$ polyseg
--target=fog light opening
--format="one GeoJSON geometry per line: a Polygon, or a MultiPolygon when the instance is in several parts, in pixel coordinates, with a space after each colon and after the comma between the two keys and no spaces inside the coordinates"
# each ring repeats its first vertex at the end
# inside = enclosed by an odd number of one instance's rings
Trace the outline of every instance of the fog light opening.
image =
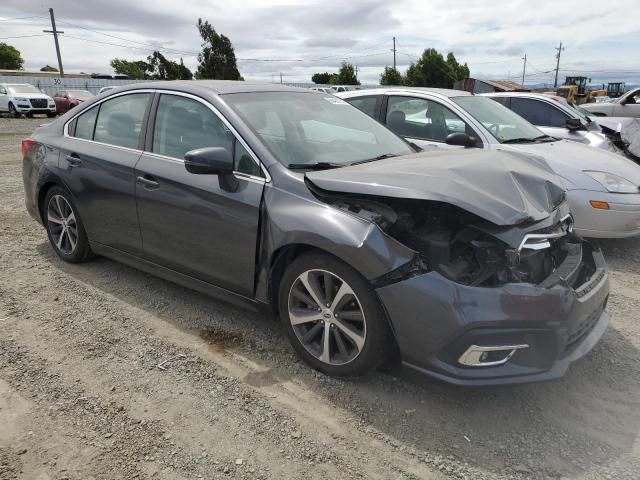
{"type": "Polygon", "coordinates": [[[466,366],[479,367],[488,367],[502,365],[508,362],[518,350],[528,348],[528,344],[521,344],[517,345],[497,346],[482,346],[472,345],[459,357],[459,363],[466,366]]]}
{"type": "Polygon", "coordinates": [[[592,207],[596,209],[609,210],[610,208],[609,204],[607,203],[608,202],[591,200],[590,202],[589,202],[592,207]]]}

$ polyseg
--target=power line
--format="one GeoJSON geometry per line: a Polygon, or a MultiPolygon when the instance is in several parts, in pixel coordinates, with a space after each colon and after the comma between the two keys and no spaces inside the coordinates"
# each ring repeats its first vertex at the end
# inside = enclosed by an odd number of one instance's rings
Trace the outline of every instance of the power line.
{"type": "Polygon", "coordinates": [[[14,36],[0,37],[1,40],[7,39],[22,38],[38,37],[43,36],[47,36],[49,35],[42,33],[44,34],[38,34],[24,35],[14,36]]]}
{"type": "Polygon", "coordinates": [[[11,21],[23,20],[27,19],[38,18],[46,18],[46,17],[39,15],[32,15],[34,16],[18,17],[8,18],[4,18],[0,19],[0,22],[11,21]]]}

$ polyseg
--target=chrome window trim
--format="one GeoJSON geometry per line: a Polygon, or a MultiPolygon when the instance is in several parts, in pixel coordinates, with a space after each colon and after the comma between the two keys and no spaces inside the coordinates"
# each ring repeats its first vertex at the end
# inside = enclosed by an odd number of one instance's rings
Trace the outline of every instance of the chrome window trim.
{"type": "Polygon", "coordinates": [[[168,89],[139,89],[120,92],[101,99],[93,104],[89,107],[77,113],[66,122],[63,127],[63,136],[67,138],[72,138],[78,140],[141,153],[184,164],[184,160],[168,156],[145,150],[133,149],[125,147],[70,136],[68,130],[69,126],[76,118],[94,108],[96,108],[102,103],[106,101],[120,96],[143,93],[155,93],[180,96],[192,99],[201,103],[210,109],[223,123],[232,133],[236,140],[240,142],[263,172],[264,177],[258,177],[241,172],[233,172],[236,176],[240,175],[242,179],[254,181],[260,180],[263,183],[271,183],[271,178],[269,172],[257,156],[238,132],[224,116],[220,113],[218,109],[202,98],[192,94],[168,89]]]}

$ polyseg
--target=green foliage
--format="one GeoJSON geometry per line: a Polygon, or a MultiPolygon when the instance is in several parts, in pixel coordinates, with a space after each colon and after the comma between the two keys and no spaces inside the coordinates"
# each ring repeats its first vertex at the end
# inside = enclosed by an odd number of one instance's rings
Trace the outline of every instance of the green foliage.
{"type": "Polygon", "coordinates": [[[159,51],[154,51],[153,54],[147,57],[147,61],[146,74],[148,78],[160,80],[177,80],[184,79],[189,80],[193,78],[191,71],[184,65],[182,57],[179,64],[166,58],[159,51]]]}
{"type": "Polygon", "coordinates": [[[203,41],[202,45],[202,51],[197,57],[199,62],[196,73],[196,78],[201,79],[211,79],[240,80],[242,79],[237,66],[234,48],[229,38],[222,34],[218,34],[210,23],[199,18],[197,25],[200,35],[203,41]]]}
{"type": "Polygon", "coordinates": [[[40,71],[45,72],[59,72],[59,70],[47,64],[48,65],[46,65],[40,69],[40,71]]]}
{"type": "Polygon", "coordinates": [[[384,71],[380,76],[380,84],[382,85],[395,86],[399,86],[404,85],[404,79],[401,73],[396,69],[392,67],[385,67],[384,71]]]}
{"type": "Polygon", "coordinates": [[[329,83],[336,85],[360,85],[360,83],[356,76],[355,71],[354,65],[343,61],[339,70],[337,74],[331,75],[329,83]]]}
{"type": "Polygon", "coordinates": [[[324,73],[316,73],[312,75],[311,79],[313,83],[318,84],[329,84],[332,74],[331,74],[327,72],[322,72],[324,73]]]}
{"type": "Polygon", "coordinates": [[[23,67],[24,61],[19,51],[14,47],[5,43],[0,42],[0,69],[17,70],[21,70],[23,67]]]}
{"type": "Polygon", "coordinates": [[[110,63],[116,74],[127,75],[130,79],[134,79],[138,80],[147,79],[146,71],[149,65],[144,61],[128,61],[123,59],[113,58],[110,63]]]}
{"type": "Polygon", "coordinates": [[[449,53],[446,60],[436,49],[430,48],[424,50],[423,54],[417,61],[409,66],[405,75],[405,81],[406,85],[411,86],[445,88],[452,88],[455,80],[460,80],[470,75],[469,69],[466,63],[461,66],[457,61],[453,53],[449,53]]]}

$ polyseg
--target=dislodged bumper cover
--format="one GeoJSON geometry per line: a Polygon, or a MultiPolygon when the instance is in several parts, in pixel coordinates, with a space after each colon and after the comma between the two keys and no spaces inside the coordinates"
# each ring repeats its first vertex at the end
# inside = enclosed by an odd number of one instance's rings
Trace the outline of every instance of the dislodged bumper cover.
{"type": "Polygon", "coordinates": [[[436,201],[454,205],[498,225],[513,225],[527,221],[539,221],[548,217],[551,213],[564,199],[564,190],[559,179],[542,159],[514,152],[492,152],[475,150],[463,151],[430,152],[386,159],[336,169],[306,173],[306,180],[316,187],[325,191],[398,198],[436,201]]]}

